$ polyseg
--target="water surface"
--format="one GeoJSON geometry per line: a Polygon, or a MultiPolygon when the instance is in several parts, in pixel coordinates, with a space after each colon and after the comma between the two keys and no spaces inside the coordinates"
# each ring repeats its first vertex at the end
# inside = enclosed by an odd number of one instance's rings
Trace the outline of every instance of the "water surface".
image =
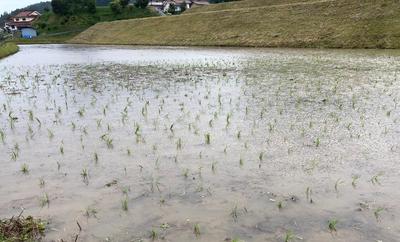
{"type": "Polygon", "coordinates": [[[25,209],[24,214],[40,217],[49,221],[46,241],[58,240],[71,241],[77,236],[80,241],[231,241],[238,239],[245,241],[284,241],[287,235],[295,241],[396,241],[400,236],[399,145],[400,51],[384,51],[208,48],[124,47],[112,46],[23,45],[19,53],[0,61],[0,128],[4,141],[0,140],[0,217],[10,217],[25,209]],[[337,220],[336,231],[329,229],[328,222],[337,220]],[[79,231],[77,220],[84,230],[79,231]]]}

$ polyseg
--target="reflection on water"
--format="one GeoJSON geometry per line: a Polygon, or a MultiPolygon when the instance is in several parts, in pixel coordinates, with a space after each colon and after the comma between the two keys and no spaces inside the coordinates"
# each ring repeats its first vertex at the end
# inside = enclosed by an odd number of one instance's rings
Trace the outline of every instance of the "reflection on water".
{"type": "Polygon", "coordinates": [[[26,208],[24,213],[45,218],[50,222],[46,240],[71,240],[78,234],[81,241],[146,241],[156,240],[177,241],[285,241],[286,237],[294,241],[395,241],[399,236],[399,158],[399,103],[400,94],[398,73],[400,62],[398,51],[374,51],[204,48],[104,47],[41,45],[22,47],[20,53],[0,61],[0,153],[0,198],[0,217],[9,217],[19,213],[21,207],[26,208]],[[328,221],[337,220],[336,231],[329,228],[328,221]],[[20,171],[23,165],[29,168],[28,175],[20,171]],[[80,233],[76,221],[84,228],[80,233]]]}

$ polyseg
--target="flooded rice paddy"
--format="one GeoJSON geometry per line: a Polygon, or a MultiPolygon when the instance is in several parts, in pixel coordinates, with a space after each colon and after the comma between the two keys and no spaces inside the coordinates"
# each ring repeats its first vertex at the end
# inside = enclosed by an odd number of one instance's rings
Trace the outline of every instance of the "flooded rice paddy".
{"type": "Polygon", "coordinates": [[[40,46],[23,46],[18,54],[0,61],[0,218],[18,215],[24,208],[24,214],[42,218],[49,222],[45,241],[296,241],[400,241],[400,128],[399,124],[400,112],[400,52],[380,51],[253,49],[161,48],[100,47],[44,45],[40,46]]]}

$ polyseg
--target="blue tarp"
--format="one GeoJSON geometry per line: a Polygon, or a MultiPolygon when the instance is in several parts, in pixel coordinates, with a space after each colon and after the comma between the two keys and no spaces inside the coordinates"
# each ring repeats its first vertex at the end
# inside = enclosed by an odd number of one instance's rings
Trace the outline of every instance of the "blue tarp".
{"type": "Polygon", "coordinates": [[[35,29],[31,28],[22,28],[21,30],[21,34],[22,38],[29,39],[33,39],[31,38],[37,37],[37,33],[35,29]]]}

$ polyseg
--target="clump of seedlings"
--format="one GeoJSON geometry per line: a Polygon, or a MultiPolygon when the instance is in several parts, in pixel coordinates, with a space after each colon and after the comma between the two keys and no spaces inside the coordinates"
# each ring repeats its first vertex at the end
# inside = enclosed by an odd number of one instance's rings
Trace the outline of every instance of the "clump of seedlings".
{"type": "Polygon", "coordinates": [[[284,241],[287,242],[288,242],[292,241],[295,237],[292,231],[290,230],[286,232],[285,235],[284,241]]]}
{"type": "Polygon", "coordinates": [[[199,237],[201,235],[200,228],[199,224],[196,223],[194,226],[194,233],[196,237],[199,237]]]}
{"type": "Polygon", "coordinates": [[[0,241],[41,241],[45,234],[46,227],[47,223],[40,219],[36,219],[31,216],[23,217],[21,212],[19,216],[8,219],[0,219],[0,241]]]}
{"type": "Polygon", "coordinates": [[[338,220],[336,219],[332,219],[328,221],[328,227],[331,232],[336,232],[337,230],[336,225],[337,227],[338,220]]]}
{"type": "Polygon", "coordinates": [[[370,180],[373,185],[381,185],[379,178],[384,174],[381,172],[379,173],[378,174],[373,176],[370,180]]]}

